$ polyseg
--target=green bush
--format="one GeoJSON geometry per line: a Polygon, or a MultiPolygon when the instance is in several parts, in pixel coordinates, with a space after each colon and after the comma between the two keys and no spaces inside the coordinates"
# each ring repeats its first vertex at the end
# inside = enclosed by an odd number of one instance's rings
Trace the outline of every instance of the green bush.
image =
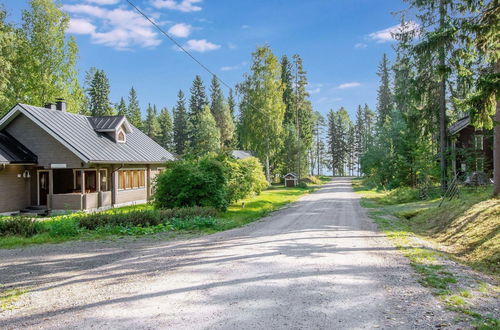
{"type": "Polygon", "coordinates": [[[299,183],[298,183],[297,187],[300,188],[307,188],[308,186],[308,184],[306,182],[302,181],[299,183]]]}
{"type": "Polygon", "coordinates": [[[264,176],[262,166],[258,160],[253,157],[241,160],[236,160],[226,155],[212,156],[199,159],[183,160],[168,164],[167,169],[157,178],[154,199],[154,203],[157,208],[167,208],[193,206],[210,206],[224,211],[230,203],[260,192],[268,186],[264,176]]]}
{"type": "Polygon", "coordinates": [[[50,236],[55,237],[59,237],[63,236],[68,237],[73,237],[78,236],[80,230],[78,221],[70,217],[65,217],[61,219],[49,220],[45,221],[40,224],[44,232],[48,232],[50,236]]]}
{"type": "Polygon", "coordinates": [[[25,217],[16,217],[9,217],[5,219],[0,219],[0,236],[17,235],[17,236],[30,237],[35,235],[41,231],[40,224],[35,220],[31,218],[25,217]]]}
{"type": "Polygon", "coordinates": [[[216,209],[208,207],[189,207],[185,208],[139,210],[134,210],[126,212],[93,213],[80,215],[75,218],[81,227],[91,230],[94,230],[99,227],[110,227],[114,226],[135,227],[151,227],[166,223],[173,219],[186,219],[198,217],[214,217],[217,213],[216,209]]]}
{"type": "Polygon", "coordinates": [[[230,202],[237,201],[252,195],[258,194],[269,185],[265,177],[262,166],[257,158],[251,157],[244,159],[238,160],[228,157],[223,161],[227,169],[228,177],[228,191],[230,202]]]}
{"type": "Polygon", "coordinates": [[[226,209],[229,203],[227,187],[227,178],[226,167],[218,160],[211,157],[205,157],[199,160],[181,160],[169,163],[165,171],[157,178],[154,199],[154,203],[157,208],[167,208],[197,206],[209,206],[222,210],[226,209]]]}

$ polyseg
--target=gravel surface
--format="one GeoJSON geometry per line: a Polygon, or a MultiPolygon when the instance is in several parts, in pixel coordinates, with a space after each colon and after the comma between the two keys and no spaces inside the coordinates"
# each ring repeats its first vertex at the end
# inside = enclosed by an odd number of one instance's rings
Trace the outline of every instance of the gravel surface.
{"type": "Polygon", "coordinates": [[[405,257],[400,254],[376,228],[359,204],[359,197],[353,192],[350,179],[336,179],[318,191],[263,219],[242,228],[196,238],[166,241],[152,238],[132,241],[76,242],[0,251],[0,282],[7,287],[30,287],[30,292],[17,301],[15,309],[0,313],[0,328],[68,329],[81,328],[106,328],[129,329],[136,328],[209,329],[335,329],[396,328],[401,329],[464,328],[463,324],[455,324],[456,314],[445,310],[440,302],[416,282],[417,278],[405,257]]]}

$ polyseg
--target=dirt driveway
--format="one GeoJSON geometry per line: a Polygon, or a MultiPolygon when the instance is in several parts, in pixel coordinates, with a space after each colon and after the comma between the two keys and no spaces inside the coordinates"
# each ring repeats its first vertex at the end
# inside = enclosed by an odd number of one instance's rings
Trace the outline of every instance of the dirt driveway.
{"type": "Polygon", "coordinates": [[[350,179],[336,179],[331,183],[271,216],[242,228],[197,238],[171,241],[150,238],[133,241],[78,242],[0,251],[0,282],[7,286],[30,287],[30,292],[19,301],[17,309],[0,313],[0,328],[44,328],[48,329],[95,328],[248,329],[283,329],[433,328],[452,324],[455,315],[445,310],[439,301],[416,282],[416,277],[406,259],[392,247],[367,216],[351,186],[350,179]]]}

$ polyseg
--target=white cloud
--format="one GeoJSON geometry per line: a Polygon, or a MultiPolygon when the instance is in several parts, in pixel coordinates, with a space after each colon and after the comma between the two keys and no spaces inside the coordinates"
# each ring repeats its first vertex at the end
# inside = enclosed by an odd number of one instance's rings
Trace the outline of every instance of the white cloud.
{"type": "Polygon", "coordinates": [[[357,82],[348,82],[350,83],[345,83],[341,84],[336,88],[340,89],[343,89],[357,87],[361,86],[361,83],[357,82]]]}
{"type": "Polygon", "coordinates": [[[237,70],[241,67],[238,65],[234,65],[236,66],[224,66],[219,69],[222,71],[230,71],[237,70]]]}
{"type": "Polygon", "coordinates": [[[67,31],[68,33],[81,34],[91,34],[95,32],[96,27],[90,22],[85,19],[80,19],[72,18],[70,21],[69,27],[67,31]]]}
{"type": "Polygon", "coordinates": [[[204,52],[216,50],[220,48],[222,46],[207,41],[207,40],[204,39],[198,40],[191,39],[193,40],[188,40],[186,44],[184,46],[185,49],[194,51],[199,52],[204,52]]]}
{"type": "Polygon", "coordinates": [[[190,34],[192,30],[192,26],[187,24],[182,23],[178,23],[178,24],[173,25],[168,31],[169,34],[175,37],[184,38],[188,37],[190,34]]]}
{"type": "Polygon", "coordinates": [[[321,88],[319,87],[313,89],[306,91],[310,94],[316,94],[321,92],[321,88]]]}
{"type": "Polygon", "coordinates": [[[368,45],[364,43],[356,43],[354,46],[354,48],[359,49],[363,49],[368,47],[368,45]]]}
{"type": "Polygon", "coordinates": [[[243,29],[247,29],[251,26],[247,25],[241,25],[241,28],[243,29]]]}
{"type": "Polygon", "coordinates": [[[202,2],[202,0],[183,0],[179,1],[171,0],[153,0],[152,3],[153,7],[160,9],[166,8],[167,9],[176,10],[184,12],[191,12],[200,11],[203,9],[199,6],[194,4],[202,2]]]}
{"type": "Polygon", "coordinates": [[[145,47],[153,47],[160,44],[161,40],[151,24],[138,14],[133,11],[121,8],[110,9],[89,5],[64,5],[62,9],[73,15],[79,16],[71,19],[76,22],[69,28],[72,33],[88,34],[91,38],[91,42],[108,46],[120,50],[126,50],[130,49],[134,46],[145,47]],[[90,23],[91,19],[99,19],[101,24],[98,27],[90,23]],[[81,18],[82,15],[88,17],[81,18]],[[85,20],[88,24],[84,23],[85,20]]]}
{"type": "Polygon", "coordinates": [[[86,2],[90,3],[94,3],[100,5],[111,5],[116,4],[121,0],[86,0],[86,2]]]}
{"type": "Polygon", "coordinates": [[[403,30],[401,24],[395,25],[385,29],[371,33],[367,36],[371,39],[374,40],[378,43],[383,43],[387,42],[394,41],[394,34],[398,32],[407,31],[413,31],[418,29],[419,27],[418,23],[416,23],[412,21],[408,21],[405,25],[405,28],[403,30]]]}

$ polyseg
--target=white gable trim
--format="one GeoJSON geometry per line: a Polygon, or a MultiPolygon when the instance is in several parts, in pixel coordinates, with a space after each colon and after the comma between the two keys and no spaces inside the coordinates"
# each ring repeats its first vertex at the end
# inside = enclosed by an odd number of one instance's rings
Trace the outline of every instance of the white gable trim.
{"type": "MultiPolygon", "coordinates": [[[[0,129],[2,129],[6,126],[13,120],[21,113],[24,115],[42,129],[73,153],[79,158],[86,163],[88,163],[90,159],[84,155],[70,144],[54,132],[47,127],[46,125],[31,114],[18,103],[14,108],[9,111],[0,121],[0,129]]],[[[28,148],[29,150],[29,146],[25,146],[28,148]]]]}

